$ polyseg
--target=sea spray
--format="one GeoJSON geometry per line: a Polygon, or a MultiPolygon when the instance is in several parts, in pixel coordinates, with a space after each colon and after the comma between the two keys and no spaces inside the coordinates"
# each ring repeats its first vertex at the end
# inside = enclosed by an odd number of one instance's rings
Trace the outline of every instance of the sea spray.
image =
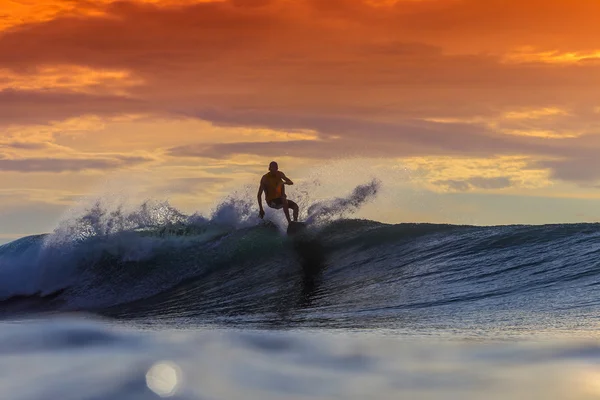
{"type": "Polygon", "coordinates": [[[308,208],[308,214],[307,223],[331,221],[331,220],[345,217],[356,212],[367,202],[375,198],[381,187],[381,182],[374,178],[370,183],[357,186],[349,196],[336,198],[332,200],[328,200],[315,203],[308,208]]]}

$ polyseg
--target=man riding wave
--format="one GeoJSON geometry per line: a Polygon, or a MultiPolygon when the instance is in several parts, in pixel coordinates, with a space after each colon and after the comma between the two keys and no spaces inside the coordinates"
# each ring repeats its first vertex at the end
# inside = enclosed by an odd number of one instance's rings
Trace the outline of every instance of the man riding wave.
{"type": "Polygon", "coordinates": [[[274,161],[269,164],[269,172],[262,177],[260,183],[257,197],[260,209],[259,214],[260,218],[263,218],[265,214],[262,204],[262,193],[265,192],[265,199],[268,206],[274,209],[279,209],[283,208],[288,223],[292,222],[289,213],[290,207],[293,211],[293,218],[295,222],[298,220],[299,206],[294,202],[287,199],[284,184],[293,185],[293,183],[290,179],[286,177],[284,173],[278,170],[278,164],[274,161]]]}

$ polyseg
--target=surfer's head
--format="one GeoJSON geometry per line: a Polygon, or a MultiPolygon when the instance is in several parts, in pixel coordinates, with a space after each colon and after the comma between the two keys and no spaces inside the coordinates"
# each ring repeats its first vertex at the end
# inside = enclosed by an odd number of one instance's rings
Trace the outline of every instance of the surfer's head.
{"type": "Polygon", "coordinates": [[[269,164],[269,171],[273,173],[278,171],[278,166],[277,162],[273,161],[269,164]]]}

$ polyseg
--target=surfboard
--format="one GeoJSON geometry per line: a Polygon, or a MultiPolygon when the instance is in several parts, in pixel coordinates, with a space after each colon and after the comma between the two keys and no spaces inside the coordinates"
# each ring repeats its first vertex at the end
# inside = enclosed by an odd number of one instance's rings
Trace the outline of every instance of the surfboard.
{"type": "Polygon", "coordinates": [[[287,232],[288,236],[292,236],[296,234],[300,233],[306,229],[306,224],[302,222],[292,222],[288,225],[287,232]]]}

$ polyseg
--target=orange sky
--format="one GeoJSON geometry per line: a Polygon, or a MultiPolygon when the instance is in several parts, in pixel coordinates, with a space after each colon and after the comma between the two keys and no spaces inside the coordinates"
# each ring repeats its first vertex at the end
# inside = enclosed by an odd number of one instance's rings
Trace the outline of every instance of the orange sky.
{"type": "MultiPolygon", "coordinates": [[[[388,166],[402,165],[414,171],[412,186],[433,195],[472,195],[473,209],[482,223],[529,222],[527,212],[509,220],[522,196],[567,200],[558,209],[569,210],[573,199],[597,200],[600,176],[599,133],[600,100],[596,91],[600,81],[600,2],[588,0],[396,0],[290,0],[162,1],[0,0],[0,184],[0,202],[6,238],[50,228],[67,206],[101,182],[135,172],[153,176],[143,181],[143,192],[149,196],[172,183],[171,192],[187,211],[210,205],[239,185],[252,183],[272,158],[285,159],[287,170],[298,173],[330,161],[353,157],[386,160],[372,174],[385,176],[388,166]],[[491,217],[486,206],[500,197],[509,196],[515,204],[491,217]],[[41,223],[18,229],[30,210],[39,210],[41,223]]],[[[384,215],[395,222],[408,219],[457,222],[452,216],[405,209],[402,213],[384,215]]],[[[599,216],[564,211],[562,220],[595,219],[599,216]]],[[[554,207],[530,222],[550,222],[558,217],[554,207]]]]}

